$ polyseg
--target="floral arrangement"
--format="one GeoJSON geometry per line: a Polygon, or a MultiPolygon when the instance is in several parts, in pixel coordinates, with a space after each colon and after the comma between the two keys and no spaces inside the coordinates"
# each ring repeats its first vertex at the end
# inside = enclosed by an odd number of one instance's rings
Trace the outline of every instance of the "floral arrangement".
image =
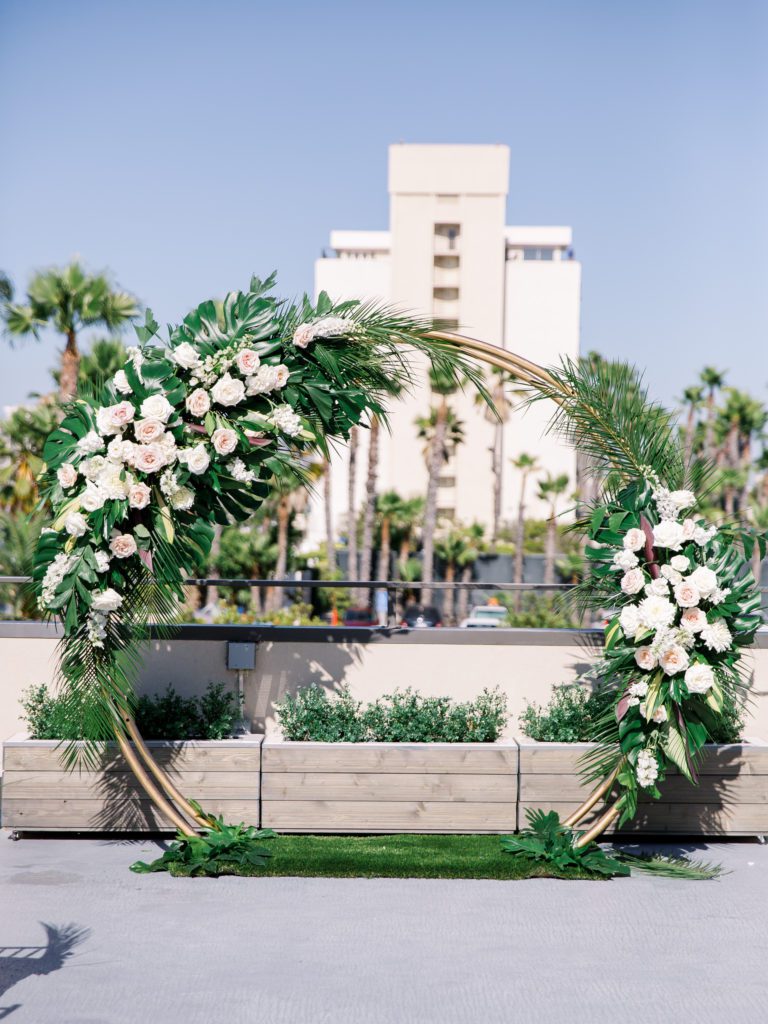
{"type": "Polygon", "coordinates": [[[590,518],[588,555],[592,566],[588,584],[605,598],[611,594],[620,611],[607,627],[605,651],[601,672],[617,695],[604,738],[618,743],[622,759],[617,781],[621,791],[622,821],[635,815],[638,789],[658,798],[667,767],[672,763],[692,782],[696,777],[696,755],[711,735],[716,716],[722,711],[725,693],[736,694],[744,687],[739,671],[743,648],[751,643],[762,620],[759,593],[743,556],[735,543],[732,530],[709,525],[693,511],[697,500],[690,489],[668,490],[649,469],[647,482],[637,482],[623,489],[614,501],[597,508],[590,518]]]}
{"type": "Polygon", "coordinates": [[[467,373],[481,385],[477,371],[439,342],[426,339],[431,324],[395,314],[382,307],[351,302],[334,305],[324,293],[315,304],[289,305],[267,294],[275,276],[264,282],[254,278],[247,293],[230,293],[222,303],[205,302],[169,331],[165,345],[150,311],[137,331],[140,345],[129,350],[126,363],[105,386],[99,402],[75,401],[44,447],[46,495],[55,511],[51,527],[43,531],[37,551],[35,575],[41,609],[62,619],[65,635],[61,666],[70,699],[80,714],[92,717],[88,732],[111,735],[115,710],[129,712],[132,700],[131,670],[148,621],[173,621],[185,576],[204,568],[214,524],[247,519],[282,478],[301,476],[308,457],[336,438],[342,439],[368,414],[386,417],[383,399],[409,383],[411,373],[402,351],[403,344],[422,350],[454,377],[467,373]]]}

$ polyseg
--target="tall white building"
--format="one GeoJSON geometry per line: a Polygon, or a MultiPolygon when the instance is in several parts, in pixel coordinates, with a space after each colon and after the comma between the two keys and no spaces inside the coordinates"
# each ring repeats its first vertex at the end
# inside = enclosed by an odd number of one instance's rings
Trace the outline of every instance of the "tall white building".
{"type": "MultiPolygon", "coordinates": [[[[578,357],[581,267],[572,254],[572,231],[566,227],[510,227],[505,225],[510,149],[500,145],[398,145],[389,148],[390,227],[388,231],[331,231],[329,247],[315,265],[315,291],[327,290],[333,300],[376,298],[447,322],[455,329],[547,365],[558,362],[562,355],[578,357]]],[[[449,402],[464,425],[466,438],[440,479],[439,505],[442,515],[490,524],[493,513],[492,450],[495,430],[471,393],[453,395],[449,402]]],[[[524,452],[536,455],[547,472],[568,475],[575,486],[575,454],[544,430],[552,409],[537,405],[525,411],[513,411],[502,433],[502,522],[516,519],[520,477],[509,460],[524,452]]],[[[382,437],[379,490],[395,489],[405,497],[425,494],[427,474],[422,445],[416,438],[415,418],[428,414],[432,401],[425,371],[424,385],[393,407],[390,434],[382,437]]],[[[334,519],[340,531],[345,528],[347,497],[346,463],[342,453],[333,466],[334,519]]],[[[309,544],[317,544],[324,536],[319,498],[309,515],[309,544]]],[[[361,447],[358,480],[362,499],[366,459],[364,435],[361,447]]],[[[532,485],[527,503],[530,514],[544,515],[532,485]]]]}

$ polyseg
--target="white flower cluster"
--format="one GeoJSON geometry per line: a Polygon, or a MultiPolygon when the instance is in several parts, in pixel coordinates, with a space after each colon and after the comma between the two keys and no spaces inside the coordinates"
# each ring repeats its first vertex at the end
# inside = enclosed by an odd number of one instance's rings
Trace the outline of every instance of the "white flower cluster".
{"type": "Polygon", "coordinates": [[[311,342],[318,338],[327,338],[343,336],[353,332],[356,325],[354,320],[341,317],[323,317],[316,321],[303,323],[296,328],[293,337],[293,343],[297,348],[306,349],[311,342]]]}
{"type": "MultiPolygon", "coordinates": [[[[714,669],[707,663],[708,653],[723,653],[731,648],[734,637],[723,618],[710,619],[705,607],[714,608],[724,600],[730,590],[721,587],[717,574],[709,565],[696,563],[689,547],[688,554],[671,554],[689,543],[701,548],[715,535],[716,529],[689,518],[680,523],[676,517],[696,502],[690,491],[671,491],[657,487],[653,496],[662,519],[655,527],[630,528],[623,537],[621,549],[613,554],[612,567],[622,572],[620,586],[623,593],[636,599],[623,607],[619,616],[620,627],[627,638],[639,644],[634,651],[634,660],[639,670],[650,673],[660,669],[668,677],[682,676],[689,694],[706,693],[715,681],[714,669]],[[671,553],[663,565],[658,563],[665,552],[671,553]],[[644,555],[650,539],[653,553],[644,555]]],[[[629,687],[629,706],[635,706],[644,694],[635,690],[642,682],[629,687]]],[[[651,718],[656,723],[666,720],[666,711],[659,709],[651,718]]]]}
{"type": "Polygon", "coordinates": [[[72,556],[60,552],[54,558],[49,565],[43,578],[41,592],[41,605],[45,607],[49,606],[55,595],[56,588],[69,572],[75,560],[72,556]]]}
{"type": "Polygon", "coordinates": [[[289,436],[296,436],[301,430],[301,420],[290,405],[284,404],[274,408],[271,415],[271,421],[280,431],[289,436]]]}
{"type": "Polygon", "coordinates": [[[636,767],[636,776],[639,785],[644,788],[650,788],[655,784],[659,773],[657,757],[651,750],[645,748],[639,752],[636,767]]]}

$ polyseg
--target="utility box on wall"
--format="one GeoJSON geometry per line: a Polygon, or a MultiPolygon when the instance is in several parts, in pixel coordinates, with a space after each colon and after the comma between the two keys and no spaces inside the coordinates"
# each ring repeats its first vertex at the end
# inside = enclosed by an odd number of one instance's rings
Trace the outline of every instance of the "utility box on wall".
{"type": "Polygon", "coordinates": [[[241,671],[255,669],[255,656],[256,646],[255,642],[244,643],[236,642],[229,642],[227,646],[227,669],[241,671]]]}

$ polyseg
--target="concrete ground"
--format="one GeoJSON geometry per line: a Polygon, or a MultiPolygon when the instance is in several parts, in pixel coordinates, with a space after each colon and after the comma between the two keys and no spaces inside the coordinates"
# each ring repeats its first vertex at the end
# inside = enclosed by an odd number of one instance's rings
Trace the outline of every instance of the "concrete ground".
{"type": "Polygon", "coordinates": [[[717,882],[699,883],[640,876],[608,882],[261,879],[175,880],[165,875],[136,876],[127,870],[133,860],[157,855],[153,842],[124,843],[77,839],[29,839],[13,844],[0,832],[0,1019],[16,1024],[362,1024],[472,1024],[576,1020],[583,1024],[681,1021],[762,1024],[768,1019],[768,847],[750,842],[714,845],[694,853],[724,863],[731,873],[717,882]]]}

